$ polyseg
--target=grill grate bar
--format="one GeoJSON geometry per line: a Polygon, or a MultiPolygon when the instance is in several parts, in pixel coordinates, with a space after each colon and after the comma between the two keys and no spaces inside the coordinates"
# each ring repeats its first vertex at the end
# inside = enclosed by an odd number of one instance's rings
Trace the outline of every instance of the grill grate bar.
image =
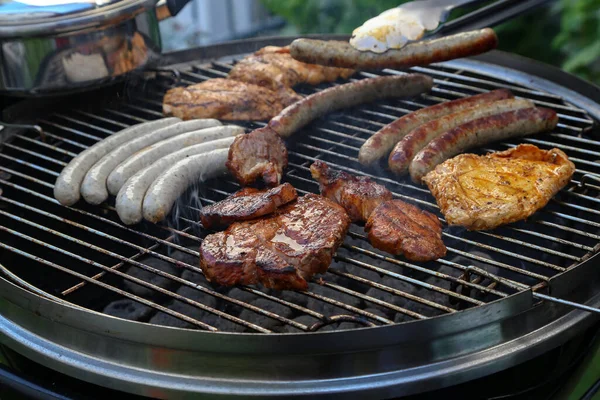
{"type": "MultiPolygon", "coordinates": [[[[445,306],[439,304],[428,300],[397,289],[392,288],[388,286],[371,281],[367,279],[344,272],[339,271],[334,268],[331,268],[327,271],[331,271],[333,274],[344,277],[361,282],[373,287],[413,301],[421,303],[440,310],[444,311],[448,313],[453,313],[457,311],[452,308],[445,306]]],[[[398,311],[408,315],[406,311],[409,310],[400,311],[396,309],[398,311]]]]}
{"type": "Polygon", "coordinates": [[[14,137],[32,144],[46,148],[57,152],[62,154],[67,155],[73,158],[77,156],[77,154],[49,144],[39,139],[39,136],[35,139],[22,135],[15,135],[14,137]]]}
{"type": "Polygon", "coordinates": [[[526,242],[521,240],[516,239],[484,231],[480,231],[479,234],[510,242],[546,253],[556,255],[565,258],[571,259],[575,261],[580,261],[580,257],[574,256],[573,255],[558,251],[526,242]]]}
{"type": "MultiPolygon", "coordinates": [[[[476,259],[483,262],[515,272],[524,275],[534,278],[542,280],[548,280],[548,278],[542,275],[537,274],[503,263],[490,259],[485,258],[466,252],[464,252],[446,245],[448,250],[457,254],[467,257],[476,259]]],[[[357,238],[367,241],[367,239],[364,235],[352,232],[349,234],[357,238]]],[[[408,264],[397,261],[401,265],[405,266],[408,264]]]]}
{"type": "Polygon", "coordinates": [[[79,136],[95,141],[99,141],[103,139],[102,137],[97,136],[85,133],[79,130],[56,123],[44,119],[40,119],[40,123],[60,129],[64,131],[70,132],[79,136]]]}
{"type": "Polygon", "coordinates": [[[136,122],[137,123],[141,123],[146,122],[149,120],[135,116],[110,108],[104,108],[103,111],[108,112],[115,115],[128,118],[136,122]]]}
{"type": "Polygon", "coordinates": [[[485,304],[484,302],[474,299],[437,286],[424,282],[418,280],[407,276],[392,272],[352,258],[341,256],[336,256],[336,260],[342,261],[369,269],[379,273],[385,275],[398,279],[429,290],[433,291],[476,305],[481,305],[485,304]]]}
{"type": "Polygon", "coordinates": [[[44,136],[49,137],[56,139],[59,143],[63,142],[79,148],[83,150],[88,148],[88,146],[64,137],[62,136],[56,135],[45,130],[44,132],[44,136]]]}
{"type": "Polygon", "coordinates": [[[34,164],[21,160],[21,159],[10,156],[1,152],[0,153],[0,158],[3,158],[28,167],[36,170],[41,171],[53,176],[58,177],[59,173],[56,172],[34,164]]]}
{"type": "Polygon", "coordinates": [[[3,147],[11,148],[11,149],[34,156],[41,159],[58,165],[62,167],[66,166],[67,164],[66,162],[60,161],[50,157],[43,155],[31,150],[25,149],[19,146],[14,145],[9,143],[3,143],[3,147]]]}
{"type": "MultiPolygon", "coordinates": [[[[393,258],[356,246],[348,245],[344,244],[343,247],[365,255],[385,261],[389,263],[404,267],[443,279],[455,284],[465,285],[472,288],[490,293],[500,297],[507,297],[506,293],[501,292],[470,282],[455,277],[413,264],[393,258]]],[[[438,259],[436,262],[448,265],[461,270],[464,271],[467,267],[453,262],[442,259],[438,259]]]]}
{"type": "MultiPolygon", "coordinates": [[[[512,252],[496,248],[497,247],[487,245],[474,241],[465,238],[461,238],[457,236],[444,232],[444,236],[459,240],[472,245],[491,251],[497,252],[506,255],[511,256],[515,256],[512,252]]],[[[550,263],[528,257],[521,255],[518,257],[514,257],[516,258],[536,264],[561,272],[565,271],[566,269],[562,267],[554,265],[550,263]]]]}
{"type": "Polygon", "coordinates": [[[74,109],[76,110],[71,110],[73,111],[84,116],[101,121],[110,123],[124,129],[125,128],[129,127],[130,125],[117,121],[100,116],[94,113],[90,113],[82,110],[74,109]]]}
{"type": "Polygon", "coordinates": [[[498,261],[482,257],[472,253],[467,252],[451,247],[447,246],[447,250],[461,256],[473,259],[493,265],[507,270],[531,277],[532,278],[542,281],[547,281],[550,279],[545,276],[518,268],[498,261]]]}
{"type": "MultiPolygon", "coordinates": [[[[375,314],[370,313],[356,307],[349,305],[345,303],[322,295],[309,291],[307,292],[301,292],[307,296],[346,310],[365,317],[375,320],[384,324],[392,324],[393,321],[375,314]]],[[[336,285],[329,284],[323,281],[321,284],[323,286],[329,287],[333,289],[337,289],[336,285]]]]}
{"type": "Polygon", "coordinates": [[[61,113],[53,113],[52,116],[71,122],[78,125],[83,125],[94,130],[102,132],[109,135],[113,134],[113,131],[99,126],[94,124],[84,122],[80,120],[66,115],[61,113]]]}
{"type": "MultiPolygon", "coordinates": [[[[409,316],[416,319],[424,319],[428,318],[424,315],[389,303],[375,298],[370,296],[364,296],[365,300],[378,305],[382,306],[386,308],[409,316]]],[[[339,285],[324,282],[323,286],[331,288],[340,292],[345,293],[351,295],[355,295],[357,292],[354,291],[339,285]]],[[[340,273],[344,276],[346,274],[340,273]]]]}
{"type": "MultiPolygon", "coordinates": [[[[455,79],[469,82],[477,84],[490,85],[497,88],[506,88],[526,94],[546,97],[557,100],[561,100],[561,97],[549,93],[536,90],[528,89],[513,85],[507,84],[502,84],[487,80],[467,76],[463,75],[425,67],[411,67],[412,70],[430,75],[436,75],[443,76],[447,78],[455,79]]],[[[384,69],[383,72],[392,72],[388,69],[384,69]]]]}
{"type": "Polygon", "coordinates": [[[127,103],[123,105],[128,108],[144,112],[151,115],[161,118],[163,117],[163,113],[159,112],[142,107],[133,104],[127,103]]]}
{"type": "MultiPolygon", "coordinates": [[[[44,181],[42,181],[36,178],[34,178],[20,172],[1,166],[0,165],[0,170],[4,171],[12,175],[21,177],[22,178],[26,179],[31,180],[31,181],[49,188],[52,189],[54,188],[54,185],[44,181]]],[[[1,190],[0,193],[1,195],[1,190]]]]}
{"type": "Polygon", "coordinates": [[[539,224],[562,230],[592,239],[596,240],[600,240],[600,235],[598,235],[573,228],[547,221],[535,221],[539,224]]]}

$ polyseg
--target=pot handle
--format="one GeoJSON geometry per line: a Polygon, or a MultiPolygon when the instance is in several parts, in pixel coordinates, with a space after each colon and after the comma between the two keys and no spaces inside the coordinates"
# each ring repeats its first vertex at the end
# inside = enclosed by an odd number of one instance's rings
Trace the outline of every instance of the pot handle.
{"type": "Polygon", "coordinates": [[[156,11],[158,19],[161,20],[177,15],[186,4],[190,2],[190,0],[159,0],[156,5],[156,11]]]}

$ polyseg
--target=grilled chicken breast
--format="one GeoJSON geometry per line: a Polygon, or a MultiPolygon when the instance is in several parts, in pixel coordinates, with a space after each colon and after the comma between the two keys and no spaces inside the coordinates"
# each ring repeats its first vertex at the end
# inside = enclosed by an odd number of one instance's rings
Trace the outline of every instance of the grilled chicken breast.
{"type": "Polygon", "coordinates": [[[234,223],[225,231],[209,235],[203,241],[200,250],[200,266],[210,281],[225,286],[240,284],[251,285],[260,283],[266,287],[280,290],[284,289],[305,290],[309,287],[307,282],[314,274],[323,273],[328,269],[334,253],[342,242],[350,224],[350,220],[341,206],[321,196],[310,194],[299,198],[296,202],[284,206],[271,216],[252,221],[234,223]]]}
{"type": "Polygon", "coordinates": [[[305,83],[312,85],[334,81],[339,78],[349,78],[355,71],[351,69],[328,67],[300,62],[292,58],[287,47],[267,46],[241,60],[233,67],[228,76],[229,79],[241,81],[265,87],[275,91],[292,87],[298,84],[305,83]]]}
{"type": "Polygon", "coordinates": [[[423,262],[437,259],[446,255],[446,248],[441,238],[442,226],[438,218],[434,215],[415,206],[400,200],[390,200],[383,203],[376,208],[370,216],[365,226],[369,240],[374,247],[395,255],[404,255],[408,260],[423,262]]]}
{"type": "Polygon", "coordinates": [[[423,178],[434,196],[449,225],[461,225],[470,230],[487,230],[526,218],[545,206],[551,198],[569,182],[575,170],[575,165],[570,161],[565,153],[558,149],[542,150],[531,144],[523,144],[506,151],[480,156],[472,154],[459,155],[439,165],[423,178]]]}
{"type": "Polygon", "coordinates": [[[288,156],[287,149],[284,142],[277,133],[267,126],[263,128],[257,129],[246,135],[241,135],[236,138],[229,149],[228,160],[226,164],[228,169],[242,185],[249,185],[260,177],[269,186],[274,186],[278,185],[282,177],[283,169],[287,166],[288,160],[288,156]]]}
{"type": "Polygon", "coordinates": [[[163,113],[168,116],[175,116],[185,120],[199,118],[214,118],[222,120],[267,120],[276,115],[287,106],[302,98],[290,89],[283,89],[275,91],[253,84],[230,79],[216,78],[186,87],[178,87],[168,90],[163,99],[163,113]]]}
{"type": "Polygon", "coordinates": [[[265,190],[261,190],[249,187],[241,189],[226,199],[202,208],[200,214],[200,218],[202,223],[205,228],[209,229],[217,227],[225,227],[236,221],[244,221],[254,219],[258,217],[273,213],[279,207],[297,199],[297,194],[296,190],[290,183],[285,183],[274,188],[265,190]]]}
{"type": "Polygon", "coordinates": [[[342,171],[332,169],[324,162],[317,160],[311,165],[310,169],[313,179],[319,182],[321,194],[326,197],[338,203],[346,210],[352,221],[367,221],[373,210],[383,202],[392,199],[392,193],[382,185],[378,184],[366,177],[358,177],[342,171]]]}

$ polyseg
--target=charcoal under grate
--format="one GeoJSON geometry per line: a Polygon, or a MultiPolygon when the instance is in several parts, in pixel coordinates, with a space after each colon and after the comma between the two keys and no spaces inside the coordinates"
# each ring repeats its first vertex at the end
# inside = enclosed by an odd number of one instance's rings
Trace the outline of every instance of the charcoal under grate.
{"type": "MultiPolygon", "coordinates": [[[[302,194],[319,192],[308,168],[316,158],[347,172],[369,176],[388,187],[395,197],[424,208],[443,218],[427,188],[393,176],[384,167],[366,169],[357,162],[358,148],[378,129],[404,114],[437,103],[500,88],[509,88],[517,95],[559,112],[559,124],[553,132],[495,144],[478,152],[504,150],[524,141],[546,149],[555,147],[564,150],[578,167],[572,182],[543,209],[529,219],[488,232],[469,232],[460,228],[444,226],[443,237],[449,251],[445,258],[426,263],[412,263],[401,257],[393,257],[369,246],[362,226],[353,225],[327,273],[311,282],[308,292],[275,291],[257,287],[220,288],[208,284],[198,266],[198,246],[208,233],[197,221],[198,207],[223,199],[241,187],[231,178],[208,181],[188,191],[180,200],[168,223],[157,225],[145,223],[132,228],[121,225],[114,209],[114,199],[99,208],[79,202],[73,209],[60,206],[53,198],[53,183],[63,167],[80,151],[128,125],[161,117],[162,96],[173,85],[190,85],[206,79],[226,76],[233,63],[217,62],[201,65],[189,64],[170,75],[169,70],[142,84],[129,86],[125,97],[111,100],[107,106],[67,108],[31,121],[43,127],[44,135],[32,130],[21,130],[3,144],[0,153],[0,259],[5,275],[29,289],[56,300],[127,319],[173,327],[236,332],[304,332],[386,325],[434,317],[482,305],[515,293],[515,286],[500,285],[497,280],[476,273],[478,268],[496,276],[543,291],[551,278],[582,262],[598,250],[600,219],[599,203],[600,143],[594,140],[593,121],[585,111],[562,100],[559,96],[522,86],[469,69],[459,69],[442,64],[411,69],[436,78],[432,92],[410,99],[378,102],[338,112],[319,119],[288,140],[289,166],[283,178],[302,194]]],[[[296,89],[304,96],[333,85],[326,84],[315,87],[304,86],[296,89]]],[[[265,123],[244,123],[248,131],[265,123]]],[[[377,75],[370,73],[358,73],[353,80],[377,75]]],[[[398,74],[402,71],[384,70],[379,74],[398,74]]]]}

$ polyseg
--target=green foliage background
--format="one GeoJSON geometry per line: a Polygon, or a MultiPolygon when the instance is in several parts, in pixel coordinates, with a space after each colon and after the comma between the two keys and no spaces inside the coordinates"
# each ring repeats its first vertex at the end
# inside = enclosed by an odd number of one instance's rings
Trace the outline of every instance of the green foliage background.
{"type": "MultiPolygon", "coordinates": [[[[500,40],[500,49],[516,53],[560,67],[585,79],[600,84],[600,0],[556,0],[548,6],[536,9],[531,12],[496,27],[500,40]]],[[[364,21],[406,1],[400,0],[262,0],[266,7],[274,13],[285,18],[289,23],[286,29],[288,34],[327,33],[351,33],[353,29],[361,25],[364,21]]]]}

